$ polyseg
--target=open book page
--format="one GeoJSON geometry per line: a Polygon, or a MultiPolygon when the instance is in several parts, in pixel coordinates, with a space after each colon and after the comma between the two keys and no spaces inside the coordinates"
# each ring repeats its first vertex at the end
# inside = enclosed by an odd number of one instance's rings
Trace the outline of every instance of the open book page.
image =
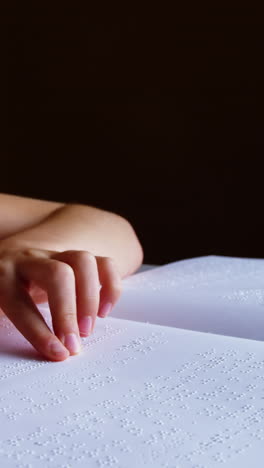
{"type": "Polygon", "coordinates": [[[115,317],[201,331],[260,340],[264,340],[264,259],[253,259],[215,256],[209,256],[185,260],[176,262],[131,276],[123,280],[123,294],[111,314],[115,317]]]}
{"type": "Polygon", "coordinates": [[[260,342],[213,335],[110,318],[98,320],[96,331],[91,337],[83,339],[83,352],[62,362],[44,362],[14,328],[6,318],[2,318],[0,330],[0,433],[0,466],[6,468],[76,468],[81,467],[150,468],[205,468],[224,467],[228,468],[258,466],[264,455],[264,375],[264,344],[260,342]]]}

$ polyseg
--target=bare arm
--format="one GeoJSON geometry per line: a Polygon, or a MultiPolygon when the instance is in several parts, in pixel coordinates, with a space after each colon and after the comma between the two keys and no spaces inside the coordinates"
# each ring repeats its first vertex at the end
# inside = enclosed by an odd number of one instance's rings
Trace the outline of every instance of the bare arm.
{"type": "Polygon", "coordinates": [[[45,219],[50,214],[55,210],[65,205],[62,203],[42,200],[8,194],[0,193],[0,239],[10,236],[18,232],[31,227],[45,219]]]}
{"type": "Polygon", "coordinates": [[[115,261],[121,277],[131,274],[141,265],[143,258],[143,250],[134,230],[129,222],[120,216],[113,213],[89,206],[77,204],[70,204],[61,206],[54,210],[40,222],[29,228],[16,233],[0,242],[3,247],[23,246],[33,248],[55,250],[59,252],[72,249],[77,250],[86,250],[97,256],[103,256],[112,257],[115,261]]]}

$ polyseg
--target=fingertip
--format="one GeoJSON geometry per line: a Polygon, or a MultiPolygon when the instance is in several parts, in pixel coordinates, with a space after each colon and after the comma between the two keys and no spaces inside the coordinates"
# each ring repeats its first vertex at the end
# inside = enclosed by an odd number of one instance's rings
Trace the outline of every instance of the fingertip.
{"type": "Polygon", "coordinates": [[[48,354],[51,359],[57,361],[62,361],[68,358],[70,354],[68,350],[59,340],[55,340],[53,339],[48,345],[48,354]]]}
{"type": "Polygon", "coordinates": [[[98,315],[99,317],[104,318],[111,312],[113,305],[112,303],[108,302],[106,303],[105,303],[100,306],[100,311],[99,309],[98,315]]]}
{"type": "Polygon", "coordinates": [[[63,336],[63,341],[64,345],[67,349],[68,350],[70,355],[75,355],[80,353],[81,349],[81,344],[80,339],[77,335],[76,333],[67,333],[64,338],[63,336]]]}

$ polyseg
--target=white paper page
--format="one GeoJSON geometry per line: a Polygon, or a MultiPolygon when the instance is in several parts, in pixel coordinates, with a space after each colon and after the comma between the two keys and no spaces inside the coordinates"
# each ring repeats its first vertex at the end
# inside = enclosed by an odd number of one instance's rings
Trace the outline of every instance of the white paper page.
{"type": "Polygon", "coordinates": [[[175,262],[161,267],[131,276],[123,280],[123,294],[113,310],[112,315],[114,317],[165,325],[188,329],[259,340],[264,340],[264,260],[214,256],[209,256],[175,262]]]}
{"type": "Polygon", "coordinates": [[[58,363],[43,361],[26,341],[14,329],[7,319],[2,318],[0,332],[0,466],[4,468],[73,468],[86,467],[145,468],[171,468],[260,467],[264,454],[264,346],[262,342],[235,339],[109,318],[99,320],[94,336],[83,340],[84,350],[80,355],[58,363]]]}

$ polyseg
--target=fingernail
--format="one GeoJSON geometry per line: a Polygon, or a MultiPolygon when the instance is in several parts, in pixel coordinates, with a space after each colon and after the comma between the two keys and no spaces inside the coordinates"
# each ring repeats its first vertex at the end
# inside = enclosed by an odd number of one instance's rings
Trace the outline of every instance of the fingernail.
{"type": "Polygon", "coordinates": [[[74,333],[70,333],[65,336],[64,345],[68,350],[69,350],[70,354],[78,354],[80,351],[80,344],[79,339],[78,339],[76,334],[74,333]]]}
{"type": "Polygon", "coordinates": [[[51,353],[55,356],[58,357],[64,355],[66,351],[64,346],[59,342],[61,341],[55,341],[51,343],[49,348],[51,353]]]}
{"type": "Polygon", "coordinates": [[[98,314],[99,316],[103,318],[107,316],[110,312],[112,308],[112,303],[108,302],[109,303],[106,303],[102,305],[100,310],[98,314]]]}
{"type": "Polygon", "coordinates": [[[82,318],[81,318],[79,322],[79,328],[80,334],[86,336],[90,334],[91,333],[92,323],[92,318],[91,316],[87,316],[82,318]]]}

